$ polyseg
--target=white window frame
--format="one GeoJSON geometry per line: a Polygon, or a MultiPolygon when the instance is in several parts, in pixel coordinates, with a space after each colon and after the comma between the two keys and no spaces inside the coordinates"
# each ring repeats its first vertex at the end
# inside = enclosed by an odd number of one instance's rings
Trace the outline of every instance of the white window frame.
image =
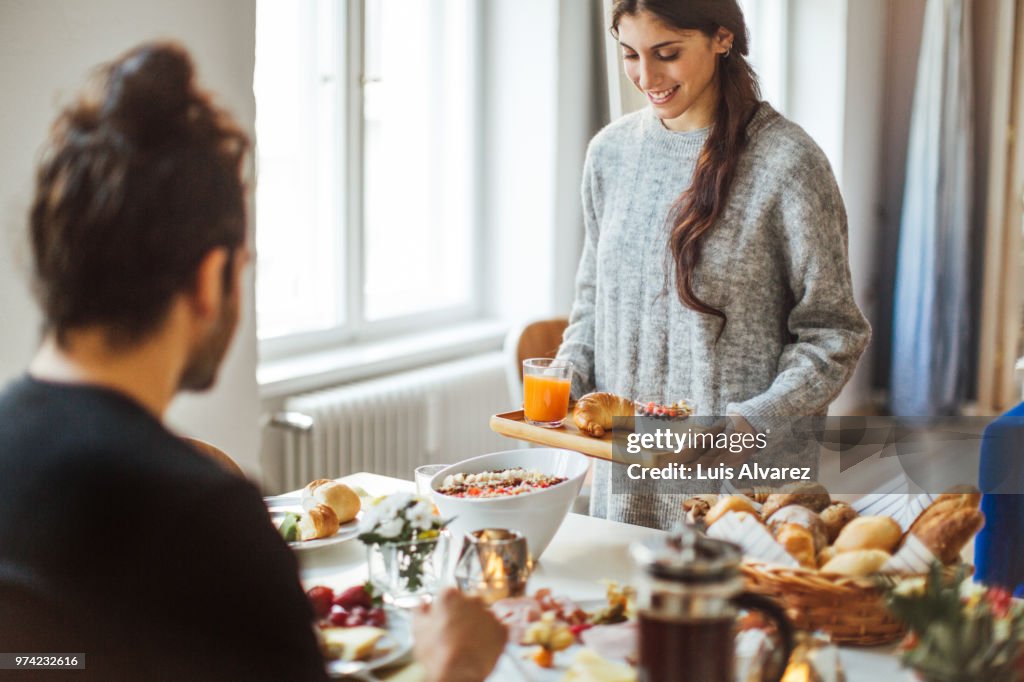
{"type": "Polygon", "coordinates": [[[335,45],[339,46],[337,73],[344,74],[345,87],[339,89],[338,124],[344,129],[335,161],[341,163],[335,168],[339,189],[336,227],[343,236],[336,258],[344,284],[342,323],[332,328],[257,339],[261,362],[282,360],[354,345],[389,339],[483,319],[486,315],[486,286],[484,264],[486,233],[484,226],[482,194],[484,187],[483,112],[483,81],[484,17],[480,2],[467,2],[471,49],[476,53],[469,75],[471,94],[469,99],[470,139],[470,186],[465,189],[471,205],[467,207],[471,222],[471,234],[470,301],[465,304],[377,321],[366,321],[364,312],[363,287],[366,273],[364,203],[364,86],[374,74],[366,74],[364,62],[365,0],[349,0],[343,3],[335,45]]]}

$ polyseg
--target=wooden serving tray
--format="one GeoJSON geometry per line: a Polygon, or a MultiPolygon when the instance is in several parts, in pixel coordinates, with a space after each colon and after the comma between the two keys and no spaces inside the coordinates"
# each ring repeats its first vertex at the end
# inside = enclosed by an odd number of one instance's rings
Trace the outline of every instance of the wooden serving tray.
{"type": "Polygon", "coordinates": [[[575,451],[593,457],[612,461],[613,455],[612,433],[608,433],[599,438],[588,436],[580,432],[571,419],[572,409],[570,405],[569,414],[560,428],[551,429],[532,425],[526,422],[523,409],[496,414],[490,418],[489,425],[493,431],[507,437],[542,445],[575,451]]]}

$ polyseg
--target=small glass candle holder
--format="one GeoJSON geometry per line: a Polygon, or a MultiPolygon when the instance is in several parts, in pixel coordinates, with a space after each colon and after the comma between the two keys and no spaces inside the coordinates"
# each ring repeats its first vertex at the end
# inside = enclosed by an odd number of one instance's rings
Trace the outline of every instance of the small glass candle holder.
{"type": "Polygon", "coordinates": [[[462,592],[479,597],[489,605],[503,598],[523,596],[526,592],[527,583],[533,567],[533,562],[528,550],[526,538],[519,531],[503,529],[483,529],[466,534],[455,570],[456,585],[462,592]]]}

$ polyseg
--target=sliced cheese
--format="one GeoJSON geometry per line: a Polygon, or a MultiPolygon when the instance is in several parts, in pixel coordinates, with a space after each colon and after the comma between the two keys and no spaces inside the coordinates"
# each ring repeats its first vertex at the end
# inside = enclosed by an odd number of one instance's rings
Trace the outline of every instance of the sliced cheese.
{"type": "Polygon", "coordinates": [[[359,626],[355,627],[337,627],[325,628],[321,630],[322,642],[325,654],[330,658],[348,661],[365,660],[372,656],[380,639],[387,633],[384,629],[369,626],[359,626]]]}
{"type": "Polygon", "coordinates": [[[562,682],[637,682],[638,678],[636,670],[628,665],[606,660],[592,650],[585,648],[578,652],[563,678],[562,682]]]}

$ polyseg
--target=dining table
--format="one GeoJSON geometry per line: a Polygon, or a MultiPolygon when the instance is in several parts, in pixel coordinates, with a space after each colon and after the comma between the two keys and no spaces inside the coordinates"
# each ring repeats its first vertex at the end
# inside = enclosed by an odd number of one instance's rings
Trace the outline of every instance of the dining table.
{"type": "MultiPolygon", "coordinates": [[[[542,588],[550,588],[554,594],[567,597],[580,602],[605,598],[607,580],[629,585],[633,578],[633,567],[629,552],[631,543],[665,533],[659,530],[606,520],[576,513],[569,513],[551,542],[535,565],[528,587],[530,593],[542,588]]],[[[366,549],[360,541],[354,540],[297,552],[301,581],[306,589],[319,584],[340,590],[367,580],[366,549]]],[[[839,647],[840,660],[848,682],[908,682],[915,679],[910,672],[902,669],[893,645],[873,647],[839,647]]],[[[415,492],[415,482],[369,473],[357,473],[339,479],[347,485],[360,488],[373,498],[399,492],[415,492]]],[[[488,680],[495,682],[518,682],[531,681],[539,677],[531,672],[533,664],[518,654],[509,653],[502,656],[488,680]]],[[[423,679],[423,669],[409,657],[393,667],[360,674],[359,679],[370,681],[409,682],[423,679]]],[[[302,491],[295,491],[287,495],[298,496],[302,491]]]]}

